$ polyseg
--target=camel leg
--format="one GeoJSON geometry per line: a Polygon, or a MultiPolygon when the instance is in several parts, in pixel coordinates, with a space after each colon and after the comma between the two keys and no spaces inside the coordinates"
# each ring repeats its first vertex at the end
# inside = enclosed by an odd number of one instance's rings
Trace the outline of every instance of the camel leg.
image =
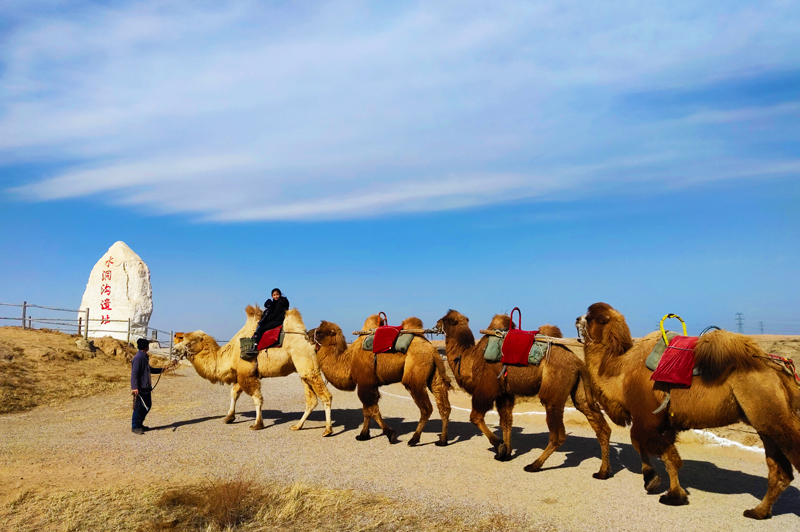
{"type": "Polygon", "coordinates": [[[406,389],[409,393],[420,411],[420,419],[416,429],[412,437],[408,442],[408,446],[414,446],[419,443],[422,430],[432,414],[432,405],[426,389],[423,385],[421,390],[417,387],[406,386],[406,389]]]}
{"type": "Polygon", "coordinates": [[[322,402],[325,410],[326,422],[325,429],[323,433],[323,437],[329,436],[333,433],[332,426],[331,410],[332,402],[332,396],[318,372],[310,380],[311,387],[322,402]]]}
{"type": "Polygon", "coordinates": [[[753,509],[744,511],[744,516],[750,518],[759,520],[770,518],[773,504],[790,484],[793,479],[792,466],[789,460],[774,440],[768,436],[763,434],[759,434],[764,444],[767,464],[768,466],[768,490],[761,502],[753,509]]]}
{"type": "Polygon", "coordinates": [[[582,380],[577,387],[572,397],[574,406],[584,415],[595,433],[601,448],[601,467],[599,471],[592,476],[597,479],[609,479],[612,475],[610,464],[610,438],[611,430],[602,412],[595,402],[588,389],[586,390],[587,383],[582,380]]]}
{"type": "Polygon", "coordinates": [[[661,456],[670,479],[670,487],[667,493],[661,496],[660,502],[664,504],[675,506],[688,504],[688,494],[679,484],[678,472],[682,465],[682,461],[677,450],[673,443],[661,456]]]}
{"type": "Polygon", "coordinates": [[[229,410],[226,416],[223,420],[224,423],[228,424],[233,422],[235,418],[235,406],[238,399],[242,392],[242,389],[238,382],[233,384],[230,392],[231,396],[231,401],[229,410]]]}
{"type": "Polygon", "coordinates": [[[263,398],[261,392],[260,381],[256,380],[257,384],[257,387],[254,391],[251,396],[254,403],[256,414],[256,419],[253,425],[252,424],[249,428],[253,430],[260,430],[264,428],[262,413],[263,398]]]}
{"type": "Polygon", "coordinates": [[[317,397],[311,385],[307,379],[301,376],[301,381],[303,385],[305,395],[306,405],[304,413],[299,422],[290,428],[294,431],[300,430],[308,417],[318,403],[317,397]]]}
{"type": "Polygon", "coordinates": [[[639,454],[642,462],[642,472],[645,490],[649,493],[655,493],[659,488],[662,480],[651,463],[649,454],[643,451],[637,439],[631,433],[631,441],[634,448],[639,454]]]}
{"type": "Polygon", "coordinates": [[[499,414],[501,427],[503,435],[503,442],[497,447],[497,457],[501,460],[509,460],[511,456],[511,437],[513,425],[513,410],[515,401],[514,396],[506,395],[500,395],[496,400],[497,409],[499,414]]]}
{"type": "Polygon", "coordinates": [[[362,386],[360,383],[357,388],[357,394],[362,403],[362,410],[364,417],[364,423],[361,433],[355,437],[357,440],[362,441],[370,439],[369,428],[369,423],[371,419],[375,420],[383,431],[383,434],[387,436],[391,443],[397,443],[396,432],[385,423],[380,413],[378,402],[380,398],[380,394],[377,386],[362,386]]]}
{"type": "Polygon", "coordinates": [[[431,389],[435,399],[442,423],[442,431],[439,439],[436,443],[437,446],[446,446],[448,442],[448,431],[449,417],[451,410],[451,406],[449,400],[449,386],[442,378],[437,371],[433,378],[431,389]]]}
{"type": "Polygon", "coordinates": [[[497,453],[499,447],[503,442],[503,440],[494,434],[488,427],[485,422],[485,415],[488,410],[492,406],[492,402],[479,399],[474,396],[472,398],[472,410],[470,416],[470,420],[487,438],[497,453]]]}
{"type": "Polygon", "coordinates": [[[566,439],[566,434],[563,422],[563,404],[559,405],[545,405],[546,413],[546,420],[549,430],[549,441],[547,447],[535,461],[523,469],[528,472],[534,472],[539,471],[544,463],[554,451],[562,445],[566,439]]]}

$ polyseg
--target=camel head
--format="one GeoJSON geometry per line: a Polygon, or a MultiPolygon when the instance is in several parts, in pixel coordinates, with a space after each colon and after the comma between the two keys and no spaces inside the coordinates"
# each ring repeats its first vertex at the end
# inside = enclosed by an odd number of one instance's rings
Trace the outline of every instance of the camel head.
{"type": "Polygon", "coordinates": [[[590,306],[586,314],[576,319],[576,326],[579,336],[587,347],[593,344],[601,344],[608,350],[609,354],[616,356],[624,354],[633,344],[629,329],[623,315],[605,303],[599,302],[590,306]]]}
{"type": "Polygon", "coordinates": [[[322,320],[319,326],[314,330],[314,334],[311,340],[316,344],[318,344],[323,347],[330,346],[338,347],[339,352],[344,352],[347,348],[346,340],[343,332],[337,324],[323,320],[322,320]]]}
{"type": "Polygon", "coordinates": [[[174,346],[174,350],[180,359],[187,359],[191,361],[196,355],[206,352],[209,354],[214,354],[218,352],[219,346],[215,340],[209,335],[199,330],[194,332],[184,334],[183,341],[174,346]]]}
{"type": "Polygon", "coordinates": [[[457,327],[469,327],[469,319],[461,314],[457,311],[450,309],[447,314],[437,321],[436,328],[446,333],[453,330],[457,327]]]}

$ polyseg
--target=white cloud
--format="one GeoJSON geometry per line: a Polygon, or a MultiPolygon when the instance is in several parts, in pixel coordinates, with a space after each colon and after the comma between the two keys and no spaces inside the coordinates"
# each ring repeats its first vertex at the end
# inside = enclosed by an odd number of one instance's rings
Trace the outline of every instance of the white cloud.
{"type": "Polygon", "coordinates": [[[0,46],[0,166],[48,164],[53,169],[36,181],[22,183],[11,191],[29,200],[53,200],[98,195],[98,200],[149,205],[155,211],[186,213],[217,221],[342,218],[470,206],[546,195],[571,194],[613,182],[655,182],[678,174],[686,182],[718,178],[730,160],[710,160],[706,145],[687,128],[796,114],[796,102],[693,111],[687,119],[636,121],[614,111],[617,98],[631,92],[691,87],[761,70],[798,68],[798,8],[766,3],[757,8],[728,4],[659,7],[649,3],[542,2],[383,4],[352,2],[270,4],[225,2],[203,3],[176,1],[107,6],[49,3],[46,10],[15,2],[5,8],[12,25],[0,46]]]}

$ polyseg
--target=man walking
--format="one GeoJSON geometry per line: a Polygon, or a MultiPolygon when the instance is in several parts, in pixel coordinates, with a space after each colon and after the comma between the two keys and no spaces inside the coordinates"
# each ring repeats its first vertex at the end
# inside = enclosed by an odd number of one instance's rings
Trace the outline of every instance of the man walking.
{"type": "Polygon", "coordinates": [[[143,425],[146,416],[150,410],[152,403],[151,395],[152,389],[151,378],[151,374],[159,374],[175,365],[176,360],[166,368],[154,368],[149,365],[149,340],[141,338],[137,340],[138,351],[132,360],[131,379],[131,386],[134,404],[132,419],[132,432],[136,434],[142,434],[149,428],[143,425]]]}

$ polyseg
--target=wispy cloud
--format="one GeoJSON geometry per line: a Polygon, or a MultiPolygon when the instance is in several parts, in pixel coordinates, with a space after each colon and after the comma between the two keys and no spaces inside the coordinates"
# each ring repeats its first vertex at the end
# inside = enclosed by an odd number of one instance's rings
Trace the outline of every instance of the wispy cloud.
{"type": "Polygon", "coordinates": [[[550,197],[634,183],[653,188],[705,180],[758,175],[797,172],[794,158],[764,148],[762,139],[729,130],[732,123],[770,125],[774,135],[797,141],[800,99],[790,86],[799,77],[774,74],[800,71],[800,8],[780,2],[751,5],[722,2],[699,9],[693,6],[587,2],[424,3],[331,2],[327,3],[192,2],[175,1],[100,6],[94,3],[10,3],[0,12],[9,22],[0,39],[0,169],[48,163],[38,180],[18,183],[10,192],[31,201],[97,196],[97,200],[146,205],[158,212],[187,214],[214,221],[347,218],[403,212],[459,208],[523,198],[550,197]]]}

